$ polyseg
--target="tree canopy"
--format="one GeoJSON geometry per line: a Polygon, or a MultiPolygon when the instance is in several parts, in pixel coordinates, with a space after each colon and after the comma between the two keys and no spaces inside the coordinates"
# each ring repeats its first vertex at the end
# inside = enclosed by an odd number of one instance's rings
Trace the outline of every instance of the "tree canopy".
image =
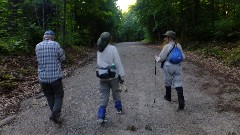
{"type": "Polygon", "coordinates": [[[152,40],[158,39],[160,34],[170,29],[176,31],[181,39],[196,40],[210,40],[215,39],[224,41],[228,41],[239,40],[239,31],[240,25],[238,19],[240,15],[240,5],[239,1],[235,0],[166,0],[137,0],[136,5],[131,8],[131,11],[134,11],[137,18],[140,26],[146,28],[145,35],[152,40]]]}
{"type": "Polygon", "coordinates": [[[36,44],[42,40],[43,32],[48,29],[55,31],[57,38],[57,40],[66,46],[70,45],[89,46],[93,46],[97,40],[100,34],[104,31],[108,31],[114,35],[117,35],[118,31],[119,24],[121,16],[121,11],[117,8],[115,0],[60,0],[62,1],[56,0],[1,0],[0,3],[0,27],[1,25],[0,34],[1,39],[0,44],[0,53],[7,53],[9,52],[14,53],[30,51],[34,48],[36,44]],[[17,52],[13,51],[17,49],[17,52]]]}
{"type": "Polygon", "coordinates": [[[81,46],[94,46],[100,34],[104,31],[108,31],[112,33],[114,41],[140,41],[146,39],[152,41],[158,40],[165,31],[170,30],[177,32],[177,36],[182,40],[195,40],[204,41],[208,40],[231,41],[239,40],[239,35],[240,23],[238,19],[240,16],[240,3],[236,0],[150,0],[137,0],[136,4],[131,6],[129,12],[123,14],[116,5],[116,0],[44,0],[0,0],[0,53],[13,54],[24,52],[35,52],[32,51],[37,43],[41,41],[43,32],[48,29],[55,31],[58,41],[65,46],[70,46],[74,45],[81,46]]]}

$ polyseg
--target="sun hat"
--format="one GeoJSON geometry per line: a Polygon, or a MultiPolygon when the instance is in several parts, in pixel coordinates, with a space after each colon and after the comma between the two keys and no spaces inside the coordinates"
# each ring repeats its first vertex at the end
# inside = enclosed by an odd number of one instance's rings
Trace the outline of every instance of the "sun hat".
{"type": "Polygon", "coordinates": [[[162,35],[164,36],[168,36],[174,38],[172,39],[176,39],[176,33],[170,30],[169,30],[164,34],[162,35]]]}
{"type": "Polygon", "coordinates": [[[109,43],[111,39],[111,34],[108,32],[103,32],[100,36],[97,42],[97,47],[100,52],[102,52],[106,47],[109,43]]]}

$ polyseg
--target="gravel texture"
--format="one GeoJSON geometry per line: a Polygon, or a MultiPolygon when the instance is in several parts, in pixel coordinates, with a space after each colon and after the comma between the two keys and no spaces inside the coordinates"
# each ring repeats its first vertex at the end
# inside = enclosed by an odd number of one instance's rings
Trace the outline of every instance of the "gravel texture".
{"type": "Polygon", "coordinates": [[[41,94],[26,100],[21,103],[21,110],[16,116],[12,123],[6,125],[0,128],[0,135],[197,135],[217,135],[240,134],[240,88],[238,84],[222,76],[204,68],[188,60],[183,62],[184,80],[184,94],[186,102],[185,110],[181,111],[177,111],[178,104],[176,91],[172,89],[172,101],[168,102],[163,99],[164,93],[164,88],[161,70],[157,63],[157,75],[154,74],[155,68],[154,55],[159,54],[160,50],[156,48],[150,48],[138,43],[122,43],[115,45],[118,47],[121,58],[126,71],[126,75],[124,79],[128,90],[121,93],[123,106],[124,110],[124,114],[117,114],[111,97],[106,115],[108,122],[103,125],[97,124],[97,109],[99,98],[99,94],[98,90],[99,84],[98,79],[95,75],[96,59],[94,59],[84,66],[75,70],[73,74],[63,80],[65,93],[63,108],[62,113],[63,123],[61,127],[49,121],[50,111],[47,105],[46,100],[41,94]]]}

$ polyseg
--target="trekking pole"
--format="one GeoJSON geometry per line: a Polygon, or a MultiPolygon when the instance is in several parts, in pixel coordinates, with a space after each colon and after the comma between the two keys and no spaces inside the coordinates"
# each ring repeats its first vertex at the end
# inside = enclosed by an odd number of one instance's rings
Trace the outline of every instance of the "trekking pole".
{"type": "Polygon", "coordinates": [[[156,60],[154,60],[155,62],[155,76],[156,74],[156,60]]]}
{"type": "MultiPolygon", "coordinates": [[[[154,89],[156,92],[156,60],[154,58],[155,64],[155,81],[154,86],[155,84],[155,89],[154,89]]],[[[154,99],[154,104],[155,102],[155,97],[154,99]]]]}

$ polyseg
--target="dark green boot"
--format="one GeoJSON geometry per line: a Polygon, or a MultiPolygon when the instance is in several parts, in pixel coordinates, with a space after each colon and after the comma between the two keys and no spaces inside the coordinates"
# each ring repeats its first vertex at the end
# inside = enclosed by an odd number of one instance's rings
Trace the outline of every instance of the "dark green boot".
{"type": "Polygon", "coordinates": [[[171,86],[165,86],[166,90],[166,95],[165,93],[164,99],[168,101],[171,101],[171,86]]]}
{"type": "Polygon", "coordinates": [[[183,88],[181,87],[177,87],[176,89],[178,96],[179,108],[177,109],[182,110],[183,110],[185,106],[185,102],[183,94],[183,88]]]}

